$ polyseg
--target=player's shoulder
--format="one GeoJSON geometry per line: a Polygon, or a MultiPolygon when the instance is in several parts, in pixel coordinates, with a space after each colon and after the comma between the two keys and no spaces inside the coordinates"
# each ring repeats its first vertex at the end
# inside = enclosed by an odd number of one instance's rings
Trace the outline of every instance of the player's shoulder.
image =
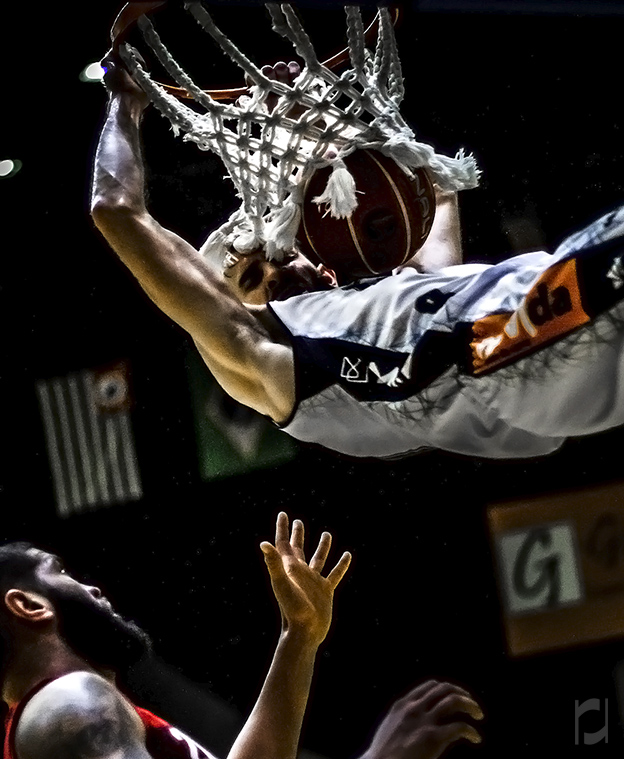
{"type": "Polygon", "coordinates": [[[96,744],[103,748],[105,744],[116,744],[141,733],[141,722],[136,712],[113,684],[97,673],[86,671],[76,671],[58,678],[46,684],[29,699],[21,712],[15,731],[15,745],[18,759],[47,759],[54,756],[81,756],[96,744]]]}
{"type": "Polygon", "coordinates": [[[50,681],[44,685],[29,699],[22,712],[20,723],[27,722],[28,717],[41,711],[43,707],[51,709],[62,708],[79,707],[83,704],[99,703],[117,697],[118,692],[115,686],[109,681],[95,672],[78,670],[67,674],[50,681]]]}

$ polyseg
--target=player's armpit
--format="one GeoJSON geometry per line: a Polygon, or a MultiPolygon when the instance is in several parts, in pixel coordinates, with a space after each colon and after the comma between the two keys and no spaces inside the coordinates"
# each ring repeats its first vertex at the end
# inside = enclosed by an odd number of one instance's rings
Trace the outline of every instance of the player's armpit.
{"type": "Polygon", "coordinates": [[[236,365],[221,362],[202,346],[201,342],[195,341],[200,354],[215,379],[225,391],[235,400],[280,424],[286,421],[291,414],[295,401],[295,382],[294,361],[292,348],[267,339],[259,339],[254,346],[250,347],[246,362],[236,365]]]}
{"type": "Polygon", "coordinates": [[[15,736],[17,759],[114,759],[152,759],[145,745],[145,733],[141,720],[133,708],[113,685],[98,675],[87,672],[74,672],[50,683],[33,696],[20,716],[15,736]]]}

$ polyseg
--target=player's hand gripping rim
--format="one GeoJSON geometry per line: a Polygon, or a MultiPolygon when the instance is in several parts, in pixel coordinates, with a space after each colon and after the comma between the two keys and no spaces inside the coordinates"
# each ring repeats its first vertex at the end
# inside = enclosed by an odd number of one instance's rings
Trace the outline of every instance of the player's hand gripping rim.
{"type": "MultiPolygon", "coordinates": [[[[134,80],[128,71],[120,55],[111,48],[100,62],[100,65],[104,72],[102,81],[106,89],[110,95],[119,94],[130,97],[139,105],[144,109],[150,104],[149,98],[143,90],[134,80]]],[[[137,54],[140,62],[144,65],[145,63],[141,56],[137,54]]]]}
{"type": "Polygon", "coordinates": [[[307,563],[304,551],[304,525],[299,519],[294,520],[290,532],[288,516],[282,511],[277,518],[275,538],[275,546],[265,540],[260,546],[268,569],[273,590],[281,612],[283,633],[301,633],[318,646],[327,635],[331,622],[334,591],[348,570],[352,556],[346,551],[327,575],[322,575],[331,548],[332,536],[327,532],[322,533],[318,546],[311,559],[307,563]]]}

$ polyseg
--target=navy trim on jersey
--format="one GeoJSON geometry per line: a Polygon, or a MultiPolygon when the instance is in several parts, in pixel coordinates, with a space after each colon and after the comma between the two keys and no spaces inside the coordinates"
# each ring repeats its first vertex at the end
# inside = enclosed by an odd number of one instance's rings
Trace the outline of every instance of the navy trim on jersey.
{"type": "MultiPolygon", "coordinates": [[[[295,395],[297,404],[316,395],[332,385],[338,385],[358,401],[401,401],[420,391],[461,360],[463,353],[463,346],[454,335],[444,332],[426,332],[418,345],[417,358],[408,353],[383,349],[335,338],[315,338],[291,336],[295,363],[295,395]]],[[[294,414],[294,410],[288,421],[279,426],[287,426],[294,414]]]]}
{"type": "Polygon", "coordinates": [[[293,350],[295,379],[295,405],[287,420],[277,426],[283,428],[290,424],[301,402],[336,384],[341,387],[358,401],[401,401],[422,390],[449,368],[462,362],[464,355],[464,347],[459,334],[433,331],[425,333],[418,343],[417,355],[369,346],[338,338],[312,338],[292,335],[268,302],[269,310],[289,336],[293,350]],[[402,372],[406,368],[410,374],[402,372]]]}
{"type": "Polygon", "coordinates": [[[460,361],[463,351],[461,344],[453,334],[432,331],[424,334],[419,342],[416,354],[394,351],[334,338],[313,338],[293,336],[292,340],[295,359],[296,395],[298,403],[319,393],[332,385],[337,384],[358,401],[401,401],[422,390],[449,368],[460,361]]]}
{"type": "Polygon", "coordinates": [[[624,268],[621,257],[624,253],[624,242],[620,236],[586,249],[570,257],[576,258],[579,288],[583,306],[587,314],[592,318],[603,313],[624,299],[624,268]],[[616,281],[619,277],[619,286],[616,281]]]}

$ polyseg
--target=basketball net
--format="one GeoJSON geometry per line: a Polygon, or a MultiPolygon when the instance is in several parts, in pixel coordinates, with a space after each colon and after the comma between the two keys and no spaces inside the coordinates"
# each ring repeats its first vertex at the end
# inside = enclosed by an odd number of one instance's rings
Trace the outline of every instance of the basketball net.
{"type": "Polygon", "coordinates": [[[454,158],[440,155],[429,145],[418,141],[398,110],[404,96],[403,77],[389,9],[380,8],[377,39],[374,51],[367,47],[360,9],[356,6],[345,6],[349,60],[349,67],[339,76],[319,61],[309,37],[289,4],[267,3],[274,32],[288,40],[305,65],[292,86],[270,79],[241,52],[219,28],[198,0],[187,0],[184,7],[253,84],[248,93],[233,103],[217,102],[196,85],[169,53],[149,18],[141,16],[137,23],[145,40],[171,78],[201,107],[201,113],[180,101],[150,76],[133,46],[122,44],[119,52],[133,77],[146,93],[155,107],[170,121],[176,134],[204,149],[219,155],[242,203],[224,224],[210,234],[200,251],[220,271],[227,262],[228,255],[263,249],[267,258],[279,260],[294,247],[301,216],[304,186],[314,171],[326,165],[333,168],[325,191],[314,199],[321,211],[342,219],[349,216],[357,206],[355,183],[342,160],[356,149],[375,149],[392,158],[409,177],[416,168],[426,167],[442,191],[456,191],[476,187],[480,173],[473,157],[460,150],[454,158]],[[270,111],[266,100],[271,93],[278,99],[270,111]],[[291,116],[294,105],[302,115],[291,116]]]}

